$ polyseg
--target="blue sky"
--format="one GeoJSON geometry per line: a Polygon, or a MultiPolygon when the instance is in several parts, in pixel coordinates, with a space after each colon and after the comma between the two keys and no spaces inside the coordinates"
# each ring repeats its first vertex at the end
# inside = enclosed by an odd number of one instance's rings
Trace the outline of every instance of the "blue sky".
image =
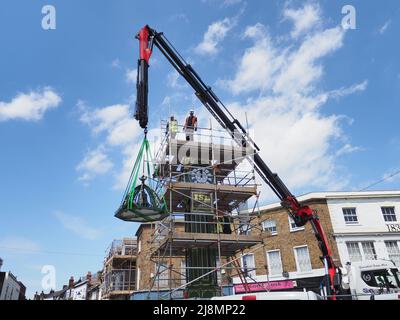
{"type": "MultiPolygon", "coordinates": [[[[397,1],[350,1],[356,10],[356,30],[345,30],[341,27],[342,9],[349,1],[253,1],[233,0],[173,1],[11,1],[2,1],[0,12],[0,147],[0,255],[4,260],[3,269],[10,270],[28,286],[28,296],[41,289],[42,265],[55,265],[57,273],[57,288],[67,282],[70,275],[77,277],[100,269],[106,246],[114,239],[133,235],[137,226],[113,218],[143,133],[132,118],[138,45],[133,35],[145,24],[162,31],[241,120],[246,110],[265,161],[280,174],[296,194],[327,190],[360,190],[400,169],[400,134],[398,128],[400,112],[400,45],[398,40],[400,27],[400,6],[397,1]],[[50,4],[56,8],[57,30],[42,30],[42,6],[50,4]]],[[[150,79],[150,129],[158,128],[160,119],[173,112],[181,122],[190,105],[194,105],[201,121],[206,122],[209,117],[184,83],[176,77],[167,61],[156,50],[151,60],[150,79]]],[[[400,180],[398,175],[377,185],[372,189],[398,189],[400,180]]],[[[275,201],[264,187],[263,202],[275,201]]]]}

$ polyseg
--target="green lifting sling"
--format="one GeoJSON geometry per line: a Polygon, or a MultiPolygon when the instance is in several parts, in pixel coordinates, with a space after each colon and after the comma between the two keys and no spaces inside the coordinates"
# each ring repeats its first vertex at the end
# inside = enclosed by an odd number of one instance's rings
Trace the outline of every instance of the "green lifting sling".
{"type": "Polygon", "coordinates": [[[150,182],[152,176],[151,172],[150,161],[153,165],[153,170],[155,177],[157,174],[151,154],[150,147],[147,137],[145,136],[140,148],[125,192],[119,209],[116,212],[114,216],[124,221],[135,222],[152,222],[161,220],[169,215],[164,197],[159,197],[154,189],[145,183],[147,179],[150,182]],[[143,162],[143,176],[139,178],[139,173],[142,160],[143,162]],[[145,169],[147,169],[147,178],[144,173],[145,169]]]}

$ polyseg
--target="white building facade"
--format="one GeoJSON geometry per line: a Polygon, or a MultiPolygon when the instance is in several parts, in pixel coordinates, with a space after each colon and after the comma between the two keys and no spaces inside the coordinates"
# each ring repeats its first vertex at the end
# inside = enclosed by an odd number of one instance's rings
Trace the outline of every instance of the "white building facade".
{"type": "Polygon", "coordinates": [[[374,260],[378,259],[391,260],[400,268],[400,191],[372,191],[370,192],[338,192],[325,194],[340,258],[342,266],[349,262],[353,262],[365,260],[374,260]]]}
{"type": "Polygon", "coordinates": [[[0,300],[19,300],[21,287],[15,276],[10,272],[1,272],[0,275],[0,300]]]}

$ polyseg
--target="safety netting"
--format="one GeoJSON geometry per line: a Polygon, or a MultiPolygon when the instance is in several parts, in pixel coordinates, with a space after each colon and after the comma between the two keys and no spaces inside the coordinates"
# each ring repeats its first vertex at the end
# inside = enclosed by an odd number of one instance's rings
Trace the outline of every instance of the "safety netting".
{"type": "Polygon", "coordinates": [[[160,186],[160,182],[157,176],[157,169],[152,157],[149,142],[146,135],[145,136],[140,148],[126,189],[120,206],[116,212],[115,217],[125,221],[136,222],[152,222],[161,220],[169,215],[165,200],[162,194],[160,186]]]}

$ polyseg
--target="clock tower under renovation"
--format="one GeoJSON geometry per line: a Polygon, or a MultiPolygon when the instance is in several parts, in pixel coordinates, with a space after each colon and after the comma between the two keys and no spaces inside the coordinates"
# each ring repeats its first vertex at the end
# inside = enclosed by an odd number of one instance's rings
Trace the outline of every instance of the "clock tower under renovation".
{"type": "Polygon", "coordinates": [[[184,298],[207,298],[222,295],[223,286],[230,283],[231,277],[237,276],[246,280],[245,271],[238,256],[246,249],[262,243],[262,239],[259,232],[252,232],[253,228],[259,228],[255,223],[258,210],[258,193],[254,170],[246,159],[252,156],[248,149],[235,146],[235,142],[225,131],[208,128],[198,128],[193,140],[187,141],[182,127],[178,126],[177,132],[168,132],[167,122],[162,121],[161,127],[163,135],[155,160],[158,185],[156,192],[164,199],[169,213],[163,220],[151,224],[150,250],[149,258],[154,262],[155,270],[151,277],[149,292],[159,291],[159,298],[173,299],[175,292],[183,292],[184,298]],[[248,200],[254,196],[254,206],[247,208],[248,200]]]}

